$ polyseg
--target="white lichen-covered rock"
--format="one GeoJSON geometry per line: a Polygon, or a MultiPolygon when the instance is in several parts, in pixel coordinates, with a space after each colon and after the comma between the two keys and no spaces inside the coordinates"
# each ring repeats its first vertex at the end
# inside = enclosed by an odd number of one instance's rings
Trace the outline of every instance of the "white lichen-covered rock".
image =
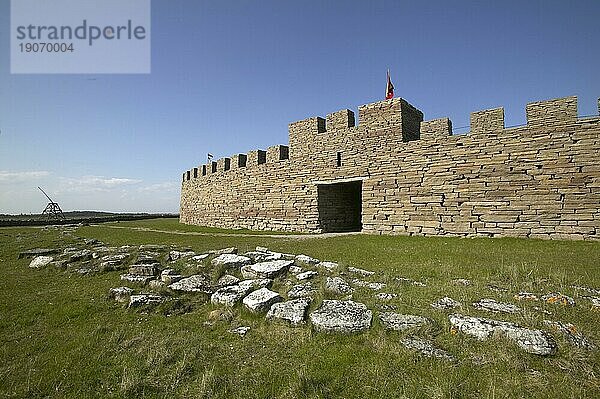
{"type": "Polygon", "coordinates": [[[262,262],[258,263],[244,266],[241,270],[242,276],[245,278],[267,278],[272,279],[276,277],[280,276],[286,273],[288,269],[294,262],[290,260],[275,260],[273,261],[262,262]]]}
{"type": "Polygon", "coordinates": [[[145,285],[150,281],[154,279],[154,276],[149,276],[133,274],[123,274],[120,276],[120,280],[138,284],[145,285]]]}
{"type": "Polygon", "coordinates": [[[460,302],[453,299],[449,297],[444,297],[431,304],[431,308],[432,307],[439,310],[446,310],[455,309],[461,307],[462,305],[460,302]]]}
{"type": "Polygon", "coordinates": [[[85,249],[84,250],[80,250],[72,253],[69,258],[69,262],[73,262],[86,261],[92,259],[92,251],[85,249]]]}
{"type": "Polygon", "coordinates": [[[410,285],[421,287],[426,287],[426,284],[420,281],[417,281],[409,278],[401,277],[396,277],[395,280],[401,283],[412,284],[410,285]]]}
{"type": "Polygon", "coordinates": [[[233,329],[229,329],[228,332],[230,333],[239,335],[243,337],[244,336],[249,332],[250,328],[249,326],[241,326],[233,329]]]}
{"type": "Polygon", "coordinates": [[[173,290],[177,291],[192,292],[197,292],[209,294],[213,292],[210,279],[205,275],[198,274],[187,277],[169,285],[168,287],[173,290]]]}
{"type": "Polygon", "coordinates": [[[306,280],[318,275],[318,273],[314,271],[305,271],[307,272],[298,273],[296,276],[297,279],[301,281],[304,280],[306,280]]]}
{"type": "Polygon", "coordinates": [[[240,281],[240,279],[232,275],[226,274],[224,275],[218,279],[217,284],[216,282],[217,287],[221,288],[227,286],[238,284],[240,281]]]}
{"type": "Polygon", "coordinates": [[[175,261],[188,257],[195,256],[195,252],[191,251],[180,251],[174,250],[169,252],[169,260],[174,262],[175,261]]]}
{"type": "Polygon", "coordinates": [[[345,280],[340,277],[327,277],[325,287],[326,290],[338,295],[351,294],[354,290],[345,280]]]}
{"type": "Polygon", "coordinates": [[[163,281],[155,279],[154,280],[150,280],[147,285],[149,289],[156,291],[160,290],[166,286],[166,285],[163,281]]]}
{"type": "Polygon", "coordinates": [[[255,313],[260,313],[268,311],[272,305],[283,300],[283,298],[276,292],[272,291],[267,288],[262,288],[252,292],[243,299],[243,304],[251,311],[255,313]]]}
{"type": "Polygon", "coordinates": [[[521,327],[513,323],[503,321],[452,314],[449,319],[454,331],[459,331],[466,334],[481,340],[487,340],[495,334],[503,335],[513,341],[522,349],[529,353],[541,355],[552,355],[556,353],[557,347],[552,337],[548,334],[540,330],[534,330],[521,327]]]}
{"type": "Polygon", "coordinates": [[[143,306],[152,306],[157,305],[164,301],[164,298],[158,295],[152,294],[140,294],[136,295],[131,295],[129,301],[128,308],[133,308],[143,306]]]}
{"type": "Polygon", "coordinates": [[[46,266],[54,260],[54,258],[50,256],[37,256],[29,263],[29,268],[33,268],[35,269],[42,268],[46,266]]]}
{"type": "Polygon", "coordinates": [[[293,298],[312,297],[315,292],[313,285],[309,282],[301,284],[294,285],[288,292],[287,295],[288,298],[293,298]]]}
{"type": "Polygon", "coordinates": [[[356,279],[354,279],[353,281],[352,279],[352,284],[359,287],[362,287],[371,289],[375,291],[378,291],[386,287],[386,283],[374,282],[368,282],[356,279]]]}
{"type": "Polygon", "coordinates": [[[293,266],[290,266],[288,271],[293,274],[296,275],[303,272],[303,269],[300,267],[295,265],[291,265],[293,266]]]}
{"type": "Polygon", "coordinates": [[[355,333],[364,331],[370,328],[372,319],[372,313],[364,304],[352,301],[327,300],[323,300],[321,307],[310,314],[310,320],[316,330],[324,332],[355,333]]]}
{"type": "Polygon", "coordinates": [[[117,287],[115,288],[111,288],[109,291],[109,297],[113,299],[118,302],[125,302],[129,301],[129,298],[133,292],[133,289],[132,289],[128,287],[117,287]]]}
{"type": "Polygon", "coordinates": [[[197,255],[191,257],[191,260],[198,262],[200,262],[206,259],[211,255],[207,253],[203,254],[197,255]]]}
{"type": "Polygon", "coordinates": [[[171,269],[166,269],[161,272],[161,281],[166,284],[172,284],[184,278],[184,276],[179,274],[175,270],[171,269]]]}
{"type": "Polygon", "coordinates": [[[214,266],[222,266],[228,268],[239,268],[243,266],[251,263],[251,259],[249,257],[228,253],[222,254],[212,259],[211,264],[214,266]]]}
{"type": "Polygon", "coordinates": [[[492,312],[514,313],[518,312],[522,309],[514,305],[506,303],[500,302],[495,301],[494,299],[490,299],[486,298],[472,304],[476,309],[492,312]]]}
{"type": "Polygon", "coordinates": [[[243,254],[243,256],[246,256],[252,259],[253,262],[263,262],[283,259],[283,254],[279,253],[264,252],[258,251],[251,251],[243,254]]]}
{"type": "Polygon", "coordinates": [[[227,247],[229,248],[225,248],[217,250],[213,250],[209,251],[209,255],[210,254],[218,256],[225,254],[236,254],[238,253],[238,249],[235,247],[227,247]]]}
{"type": "Polygon", "coordinates": [[[376,298],[383,301],[388,301],[394,299],[398,297],[398,295],[394,293],[378,293],[377,295],[376,293],[376,298]]]}
{"type": "Polygon", "coordinates": [[[297,264],[311,265],[315,265],[319,263],[319,260],[306,255],[300,254],[302,255],[297,255],[294,260],[295,260],[297,264]]]}
{"type": "Polygon", "coordinates": [[[419,352],[423,355],[427,357],[431,357],[448,360],[449,361],[453,361],[456,359],[451,354],[444,350],[439,348],[436,348],[430,341],[423,339],[415,337],[407,337],[400,340],[400,343],[404,346],[409,349],[415,350],[419,352]]]}
{"type": "Polygon", "coordinates": [[[339,265],[337,262],[325,261],[324,261],[317,264],[317,267],[320,268],[324,269],[330,272],[332,272],[338,269],[339,265]]]}
{"type": "Polygon", "coordinates": [[[358,274],[367,277],[365,276],[370,276],[375,274],[375,272],[363,269],[350,266],[348,269],[349,272],[352,273],[358,274]]]}
{"type": "Polygon", "coordinates": [[[311,298],[301,298],[292,300],[273,304],[267,314],[266,318],[271,320],[275,319],[287,321],[293,326],[297,326],[305,323],[306,315],[308,309],[311,302],[311,298]]]}
{"type": "Polygon", "coordinates": [[[244,297],[253,289],[249,286],[232,285],[221,288],[214,292],[211,297],[211,303],[224,305],[230,307],[232,307],[244,297]]]}
{"type": "Polygon", "coordinates": [[[544,320],[544,324],[549,327],[553,330],[562,333],[569,342],[574,345],[581,348],[590,349],[594,349],[595,345],[585,337],[583,335],[572,323],[565,323],[557,321],[544,320]]]}
{"type": "Polygon", "coordinates": [[[385,328],[398,331],[402,331],[407,329],[420,327],[430,323],[427,318],[421,316],[413,315],[400,314],[392,312],[384,312],[379,314],[379,318],[381,322],[385,328]]]}
{"type": "Polygon", "coordinates": [[[246,289],[253,290],[263,288],[268,288],[272,285],[273,281],[274,280],[268,279],[246,279],[248,280],[243,280],[238,283],[239,286],[246,289]]]}

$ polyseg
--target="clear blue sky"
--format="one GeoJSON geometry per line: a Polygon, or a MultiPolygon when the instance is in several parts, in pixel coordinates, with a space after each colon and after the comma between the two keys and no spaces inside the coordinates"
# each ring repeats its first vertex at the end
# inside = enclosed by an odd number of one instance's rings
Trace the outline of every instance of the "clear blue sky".
{"type": "Polygon", "coordinates": [[[152,0],[152,73],[148,75],[10,75],[9,51],[10,1],[0,0],[0,213],[40,212],[47,203],[35,187],[42,184],[66,210],[178,211],[181,172],[204,162],[208,151],[219,157],[287,142],[287,125],[294,121],[331,112],[379,100],[384,96],[386,70],[389,66],[397,94],[423,111],[426,119],[449,116],[456,127],[467,125],[470,112],[504,105],[507,125],[524,124],[526,102],[575,95],[579,97],[579,115],[597,114],[597,99],[600,95],[600,1],[456,1],[331,1],[218,1],[152,0]]]}

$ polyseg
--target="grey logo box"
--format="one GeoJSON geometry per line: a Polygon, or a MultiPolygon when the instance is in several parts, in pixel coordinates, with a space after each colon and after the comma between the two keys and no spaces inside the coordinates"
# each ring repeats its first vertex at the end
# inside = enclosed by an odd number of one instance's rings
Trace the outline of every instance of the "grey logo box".
{"type": "Polygon", "coordinates": [[[151,5],[149,0],[11,0],[11,55],[11,74],[146,74],[151,72],[151,5]]]}

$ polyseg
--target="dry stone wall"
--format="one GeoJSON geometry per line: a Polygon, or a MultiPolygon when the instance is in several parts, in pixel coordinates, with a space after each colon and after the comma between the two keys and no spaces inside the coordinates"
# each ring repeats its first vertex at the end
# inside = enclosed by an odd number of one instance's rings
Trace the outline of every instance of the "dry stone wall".
{"type": "Polygon", "coordinates": [[[600,234],[600,117],[578,118],[576,96],[527,104],[527,125],[511,128],[504,128],[504,110],[499,108],[471,113],[471,132],[461,135],[452,135],[452,122],[447,118],[425,121],[421,112],[400,98],[359,106],[358,126],[352,111],[344,110],[327,115],[326,119],[315,117],[292,123],[289,127],[289,146],[280,145],[237,155],[193,168],[183,174],[180,214],[182,223],[231,228],[312,232],[343,230],[354,223],[352,215],[358,210],[360,218],[357,228],[369,233],[385,234],[510,236],[565,239],[597,239],[600,234]]]}

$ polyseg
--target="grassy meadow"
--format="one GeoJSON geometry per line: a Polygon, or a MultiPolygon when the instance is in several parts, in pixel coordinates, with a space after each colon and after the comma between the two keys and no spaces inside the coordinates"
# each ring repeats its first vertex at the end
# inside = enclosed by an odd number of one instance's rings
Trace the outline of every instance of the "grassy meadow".
{"type": "MultiPolygon", "coordinates": [[[[600,347],[600,311],[593,309],[585,291],[572,286],[600,289],[600,242],[347,235],[328,237],[263,236],[254,232],[213,229],[181,225],[171,218],[84,226],[76,228],[0,228],[0,398],[600,398],[600,349],[579,349],[558,333],[553,333],[559,348],[557,355],[546,357],[527,354],[502,336],[482,342],[460,333],[452,334],[447,312],[434,309],[429,304],[446,295],[464,304],[458,313],[516,322],[524,327],[546,329],[544,319],[573,323],[584,336],[600,347]],[[372,328],[364,334],[340,335],[317,333],[308,325],[296,329],[247,312],[241,304],[229,310],[211,304],[208,295],[163,293],[171,299],[154,309],[132,310],[108,298],[109,288],[121,286],[120,271],[81,275],[68,268],[28,269],[29,259],[17,259],[20,251],[37,248],[85,247],[83,239],[96,239],[108,246],[158,244],[177,249],[191,249],[197,253],[234,246],[242,253],[260,246],[285,253],[306,254],[319,259],[339,262],[342,267],[353,266],[377,272],[367,280],[387,283],[383,291],[398,294],[396,298],[382,303],[369,288],[357,288],[352,299],[366,304],[374,313],[372,328]],[[426,316],[434,323],[417,331],[395,332],[385,330],[376,317],[383,304],[396,307],[394,312],[426,316]],[[427,338],[457,358],[457,362],[425,357],[400,345],[400,338],[412,334],[427,338]],[[576,306],[513,300],[514,293],[527,290],[539,296],[553,291],[574,297],[576,306]],[[516,304],[523,311],[512,315],[485,313],[470,305],[483,297],[516,304]],[[244,338],[227,331],[238,326],[252,327],[244,338]],[[398,281],[397,276],[425,283],[425,287],[398,281]],[[469,287],[451,282],[457,277],[471,280],[469,287]],[[489,289],[490,284],[506,291],[489,289]]],[[[170,265],[186,274],[202,272],[202,268],[188,266],[184,260],[170,265]]],[[[274,282],[273,289],[285,295],[287,282],[282,277],[274,282]]],[[[335,297],[321,293],[316,296],[310,310],[317,308],[321,299],[335,297]]]]}

